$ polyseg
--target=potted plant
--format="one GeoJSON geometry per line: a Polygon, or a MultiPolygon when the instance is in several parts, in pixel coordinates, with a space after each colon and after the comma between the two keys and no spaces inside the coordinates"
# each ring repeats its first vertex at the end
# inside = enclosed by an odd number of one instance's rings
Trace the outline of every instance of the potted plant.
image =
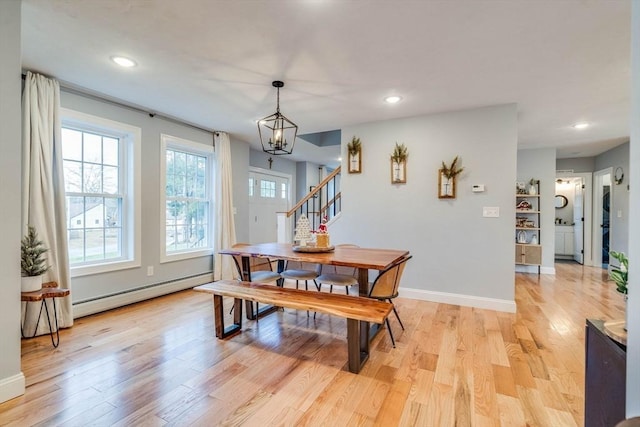
{"type": "Polygon", "coordinates": [[[50,268],[46,264],[46,260],[44,256],[48,249],[44,245],[42,241],[38,239],[36,230],[33,226],[29,225],[27,235],[22,238],[21,245],[21,257],[22,283],[21,288],[22,292],[32,292],[41,289],[42,285],[42,275],[50,268]]]}
{"type": "Polygon", "coordinates": [[[617,288],[616,290],[621,293],[625,295],[625,300],[626,298],[628,289],[627,285],[628,271],[628,259],[623,252],[609,251],[610,256],[619,262],[619,266],[615,267],[616,266],[612,267],[610,274],[611,279],[615,282],[617,288]]]}
{"type": "Polygon", "coordinates": [[[447,166],[443,160],[442,165],[442,174],[449,180],[453,179],[463,171],[465,169],[462,167],[458,167],[457,163],[458,161],[458,156],[456,156],[452,162],[450,166],[447,166]]]}
{"type": "Polygon", "coordinates": [[[353,136],[352,141],[347,144],[347,148],[350,155],[357,155],[361,150],[361,143],[360,139],[355,136],[353,136]]]}
{"type": "Polygon", "coordinates": [[[396,163],[400,163],[405,162],[408,156],[408,151],[405,145],[403,144],[399,144],[396,142],[393,153],[392,152],[391,159],[396,163]]]}
{"type": "Polygon", "coordinates": [[[392,180],[393,183],[406,183],[406,161],[408,157],[408,150],[404,144],[398,144],[396,141],[395,145],[394,150],[391,156],[392,180]]]}
{"type": "Polygon", "coordinates": [[[439,190],[438,195],[439,198],[455,198],[456,194],[455,186],[456,177],[465,169],[458,166],[458,156],[456,156],[450,165],[446,165],[444,161],[442,161],[442,165],[439,171],[439,179],[438,186],[439,190]],[[443,176],[447,180],[443,182],[443,176]]]}
{"type": "Polygon", "coordinates": [[[610,251],[609,255],[620,263],[618,266],[612,266],[610,273],[610,278],[615,282],[616,286],[616,290],[624,295],[625,303],[625,322],[626,324],[627,313],[628,311],[626,306],[628,289],[628,259],[626,255],[622,252],[610,251]]]}
{"type": "Polygon", "coordinates": [[[348,156],[349,159],[348,168],[349,173],[361,173],[361,152],[362,148],[360,139],[353,135],[352,141],[347,144],[348,156]]]}
{"type": "Polygon", "coordinates": [[[534,179],[536,178],[531,178],[529,182],[530,186],[529,187],[529,194],[531,195],[535,195],[537,194],[536,185],[539,184],[539,180],[534,179]]]}

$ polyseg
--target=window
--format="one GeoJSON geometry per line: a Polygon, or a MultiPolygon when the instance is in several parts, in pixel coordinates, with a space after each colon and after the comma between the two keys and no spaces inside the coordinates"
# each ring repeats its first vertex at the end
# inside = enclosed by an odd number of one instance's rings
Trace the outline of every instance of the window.
{"type": "Polygon", "coordinates": [[[249,194],[248,192],[249,197],[253,197],[254,195],[254,179],[252,178],[250,178],[248,179],[249,183],[249,194]]]}
{"type": "Polygon", "coordinates": [[[286,199],[288,198],[287,189],[287,185],[284,181],[282,184],[281,182],[281,197],[282,199],[286,199]]]}
{"type": "Polygon", "coordinates": [[[270,198],[275,198],[276,196],[276,182],[274,181],[264,180],[260,180],[260,195],[261,197],[270,198]]]}
{"type": "Polygon", "coordinates": [[[132,267],[139,264],[139,203],[135,189],[139,182],[139,168],[134,167],[139,161],[140,129],[101,118],[63,109],[62,130],[62,151],[66,196],[68,253],[72,276],[77,276],[132,267]]]}
{"type": "Polygon", "coordinates": [[[164,189],[163,193],[164,217],[163,221],[165,241],[163,259],[165,261],[188,258],[210,254],[212,247],[212,226],[211,221],[212,215],[211,178],[213,158],[212,147],[184,140],[166,135],[162,135],[162,141],[164,156],[163,167],[164,189]]]}

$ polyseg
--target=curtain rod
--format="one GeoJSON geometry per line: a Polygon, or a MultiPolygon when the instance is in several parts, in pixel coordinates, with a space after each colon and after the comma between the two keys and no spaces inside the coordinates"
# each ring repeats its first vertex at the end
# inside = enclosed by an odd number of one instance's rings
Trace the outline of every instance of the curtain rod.
{"type": "MultiPolygon", "coordinates": [[[[189,127],[212,134],[218,135],[220,131],[199,126],[174,117],[151,111],[135,104],[130,104],[123,101],[95,91],[67,82],[56,79],[60,83],[60,88],[66,92],[86,97],[87,98],[111,104],[119,107],[146,114],[153,118],[158,117],[171,122],[189,127]]],[[[22,73],[22,80],[26,80],[26,73],[22,73]]],[[[41,73],[33,73],[37,75],[41,73]]]]}

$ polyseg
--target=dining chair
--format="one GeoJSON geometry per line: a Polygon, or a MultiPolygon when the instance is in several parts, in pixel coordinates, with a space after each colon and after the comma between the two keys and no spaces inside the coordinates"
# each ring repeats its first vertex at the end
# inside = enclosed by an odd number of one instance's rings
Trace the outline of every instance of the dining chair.
{"type": "MultiPolygon", "coordinates": [[[[321,268],[320,274],[316,279],[320,291],[323,284],[331,286],[329,291],[331,294],[333,290],[333,286],[343,286],[347,295],[349,295],[349,287],[358,284],[357,273],[357,269],[353,267],[348,267],[332,265],[322,265],[321,268]]],[[[359,246],[354,244],[338,244],[336,248],[340,247],[345,248],[349,247],[354,248],[359,248],[359,246]]]]}
{"type": "Polygon", "coordinates": [[[299,282],[304,280],[305,286],[305,290],[308,290],[308,281],[311,280],[319,291],[319,287],[315,279],[319,276],[322,266],[319,264],[297,261],[287,261],[285,268],[280,274],[283,279],[295,280],[297,290],[299,287],[299,282]]]}
{"type": "MultiPolygon", "coordinates": [[[[280,274],[272,270],[272,261],[268,258],[250,257],[250,266],[251,280],[252,282],[267,283],[276,283],[281,278],[280,274]]],[[[233,259],[237,269],[239,280],[243,280],[242,256],[233,255],[233,259]]],[[[233,248],[239,248],[250,245],[247,243],[236,243],[233,248]]],[[[259,305],[256,301],[256,313],[258,312],[259,305]]],[[[258,316],[256,315],[256,321],[258,320],[258,316]]],[[[230,311],[233,311],[233,305],[230,311]]]]}
{"type": "MultiPolygon", "coordinates": [[[[413,256],[409,255],[402,258],[397,262],[393,264],[388,268],[380,272],[380,273],[372,284],[368,296],[383,301],[387,301],[392,304],[393,311],[403,330],[404,326],[400,318],[396,308],[392,300],[398,296],[398,289],[403,272],[407,262],[413,256]]],[[[388,315],[385,321],[394,349],[395,347],[395,340],[391,329],[388,315]]]]}

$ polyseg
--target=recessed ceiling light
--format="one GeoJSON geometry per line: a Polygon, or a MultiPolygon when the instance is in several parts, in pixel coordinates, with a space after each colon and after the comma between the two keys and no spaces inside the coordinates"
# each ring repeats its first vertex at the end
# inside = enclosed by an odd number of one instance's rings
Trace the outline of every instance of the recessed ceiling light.
{"type": "Polygon", "coordinates": [[[589,125],[589,123],[585,122],[581,122],[579,123],[575,123],[573,126],[573,128],[578,129],[583,129],[588,127],[589,125]]]}
{"type": "Polygon", "coordinates": [[[395,96],[388,96],[384,98],[384,100],[386,103],[393,104],[400,102],[402,99],[402,97],[394,95],[395,96]]]}
{"type": "Polygon", "coordinates": [[[128,68],[136,66],[137,64],[136,62],[128,58],[121,56],[112,56],[111,59],[113,62],[122,67],[128,68]]]}

